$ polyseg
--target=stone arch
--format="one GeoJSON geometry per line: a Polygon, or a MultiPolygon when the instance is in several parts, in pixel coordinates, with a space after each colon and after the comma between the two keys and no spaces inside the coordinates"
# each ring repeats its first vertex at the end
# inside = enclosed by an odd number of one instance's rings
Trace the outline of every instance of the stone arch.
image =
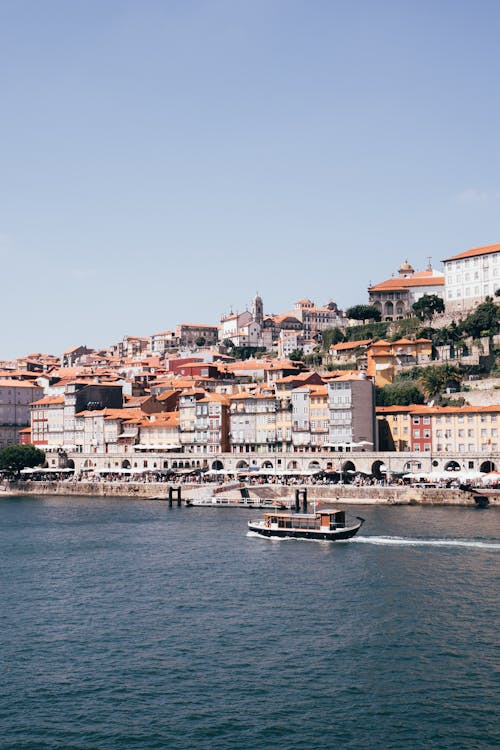
{"type": "Polygon", "coordinates": [[[392,302],[388,300],[385,304],[385,316],[389,316],[392,317],[394,313],[394,306],[392,302]]]}
{"type": "Polygon", "coordinates": [[[382,460],[377,460],[373,462],[371,468],[371,472],[374,477],[379,480],[385,477],[386,473],[386,466],[382,460]]]}
{"type": "Polygon", "coordinates": [[[122,462],[121,467],[125,469],[130,469],[131,467],[130,462],[128,459],[124,459],[122,462]]]}
{"type": "Polygon", "coordinates": [[[481,464],[479,468],[480,472],[489,473],[487,472],[495,471],[495,466],[494,462],[490,460],[486,460],[481,464]]]}
{"type": "Polygon", "coordinates": [[[68,459],[66,463],[67,468],[72,469],[76,468],[75,467],[74,460],[72,459],[68,459]]]}
{"type": "Polygon", "coordinates": [[[224,467],[223,463],[219,460],[215,460],[214,462],[213,460],[212,467],[211,465],[212,470],[216,470],[219,471],[224,469],[224,467]]]}
{"type": "Polygon", "coordinates": [[[350,461],[345,461],[342,466],[342,472],[345,473],[349,472],[350,473],[354,473],[356,470],[355,464],[352,461],[348,460],[350,461]]]}
{"type": "Polygon", "coordinates": [[[95,467],[91,459],[86,459],[83,464],[83,468],[88,469],[95,467]]]}
{"type": "Polygon", "coordinates": [[[287,467],[288,470],[297,470],[298,466],[298,462],[295,460],[291,460],[293,461],[289,461],[287,467]]]}
{"type": "Polygon", "coordinates": [[[249,468],[249,464],[244,460],[241,460],[237,462],[236,467],[238,469],[247,469],[249,468]]]}
{"type": "Polygon", "coordinates": [[[262,469],[274,469],[273,464],[271,461],[267,460],[262,463],[262,469]]]}
{"type": "Polygon", "coordinates": [[[453,471],[459,471],[461,467],[460,466],[460,465],[456,460],[451,460],[446,463],[443,470],[452,472],[453,471]]]}
{"type": "Polygon", "coordinates": [[[168,469],[168,462],[166,459],[163,463],[163,467],[164,469],[168,469]]]}
{"type": "Polygon", "coordinates": [[[376,301],[371,305],[376,309],[381,313],[382,313],[382,305],[380,301],[376,301]]]}
{"type": "Polygon", "coordinates": [[[317,470],[317,471],[321,470],[321,467],[319,461],[315,460],[309,462],[308,467],[309,470],[317,470]]]}

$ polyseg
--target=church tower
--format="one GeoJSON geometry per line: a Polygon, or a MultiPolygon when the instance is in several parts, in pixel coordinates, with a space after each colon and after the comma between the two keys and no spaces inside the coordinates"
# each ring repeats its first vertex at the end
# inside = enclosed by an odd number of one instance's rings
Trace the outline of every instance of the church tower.
{"type": "Polygon", "coordinates": [[[254,321],[260,325],[262,325],[263,321],[263,302],[261,297],[257,293],[253,301],[253,305],[252,312],[254,321]]]}

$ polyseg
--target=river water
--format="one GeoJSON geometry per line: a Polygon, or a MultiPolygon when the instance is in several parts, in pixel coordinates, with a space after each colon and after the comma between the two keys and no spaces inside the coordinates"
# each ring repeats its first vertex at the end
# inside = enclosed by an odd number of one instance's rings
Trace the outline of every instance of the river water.
{"type": "Polygon", "coordinates": [[[356,506],[354,512],[367,518],[361,534],[350,542],[333,544],[302,541],[276,541],[247,537],[246,522],[256,511],[169,507],[161,502],[95,498],[5,498],[0,504],[1,575],[0,580],[0,748],[18,750],[137,750],[202,748],[208,750],[433,748],[446,750],[492,748],[499,746],[499,607],[500,511],[496,509],[356,506]]]}

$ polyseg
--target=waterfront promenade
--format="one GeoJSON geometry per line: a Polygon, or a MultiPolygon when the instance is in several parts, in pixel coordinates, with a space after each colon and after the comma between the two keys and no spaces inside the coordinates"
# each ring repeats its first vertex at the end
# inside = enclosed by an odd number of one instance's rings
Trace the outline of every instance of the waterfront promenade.
{"type": "MultiPolygon", "coordinates": [[[[277,498],[291,503],[296,487],[306,488],[309,500],[332,503],[396,505],[416,505],[475,506],[473,493],[462,491],[456,488],[438,487],[426,487],[415,485],[367,485],[315,484],[306,482],[302,484],[285,485],[276,483],[248,486],[250,498],[255,500],[277,498]]],[[[114,497],[132,498],[167,499],[170,487],[181,487],[182,500],[198,498],[211,493],[219,485],[215,483],[210,484],[157,482],[87,481],[69,481],[25,481],[0,485],[0,496],[42,495],[114,497]]],[[[491,506],[500,506],[500,489],[484,489],[480,491],[487,495],[491,506]]],[[[233,488],[220,492],[221,496],[236,500],[240,499],[239,490],[233,488]]]]}

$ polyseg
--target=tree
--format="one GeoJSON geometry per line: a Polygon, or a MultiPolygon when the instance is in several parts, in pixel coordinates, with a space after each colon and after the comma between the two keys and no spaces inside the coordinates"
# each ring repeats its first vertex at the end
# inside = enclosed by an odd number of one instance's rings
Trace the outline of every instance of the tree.
{"type": "Polygon", "coordinates": [[[290,361],[302,361],[303,357],[303,351],[300,349],[295,349],[290,353],[289,357],[290,361]]]}
{"type": "Polygon", "coordinates": [[[345,340],[344,334],[340,328],[334,328],[322,331],[322,345],[324,350],[327,351],[329,350],[330,346],[335,345],[345,340]]]}
{"type": "Polygon", "coordinates": [[[365,321],[369,320],[373,320],[377,322],[381,321],[381,313],[375,306],[359,304],[347,309],[346,312],[346,316],[350,319],[365,321]]]}
{"type": "Polygon", "coordinates": [[[444,312],[444,302],[442,298],[435,294],[430,295],[424,295],[413,304],[412,308],[418,318],[422,321],[426,320],[431,321],[434,315],[435,314],[444,312]]]}
{"type": "Polygon", "coordinates": [[[202,347],[205,345],[206,341],[206,340],[203,336],[199,336],[195,341],[195,343],[198,347],[202,347]]]}
{"type": "Polygon", "coordinates": [[[419,381],[421,387],[427,399],[438,397],[446,388],[455,388],[461,384],[462,374],[458,368],[448,364],[439,366],[426,368],[420,376],[419,381]]]}
{"type": "Polygon", "coordinates": [[[390,406],[394,405],[403,406],[415,404],[422,404],[424,401],[424,397],[421,391],[412,383],[396,383],[382,387],[376,387],[376,402],[377,406],[390,406]]]}
{"type": "Polygon", "coordinates": [[[499,332],[500,312],[500,307],[497,306],[491,297],[487,297],[484,302],[479,305],[474,312],[469,315],[461,324],[462,331],[466,333],[474,338],[478,338],[483,335],[493,335],[499,332]]]}
{"type": "Polygon", "coordinates": [[[231,339],[227,338],[226,338],[222,341],[222,345],[227,349],[231,349],[235,347],[234,343],[231,339]]]}
{"type": "Polygon", "coordinates": [[[13,445],[0,450],[0,470],[5,471],[11,478],[18,478],[20,474],[21,469],[26,468],[31,468],[42,464],[45,460],[45,453],[32,445],[13,445]]]}

